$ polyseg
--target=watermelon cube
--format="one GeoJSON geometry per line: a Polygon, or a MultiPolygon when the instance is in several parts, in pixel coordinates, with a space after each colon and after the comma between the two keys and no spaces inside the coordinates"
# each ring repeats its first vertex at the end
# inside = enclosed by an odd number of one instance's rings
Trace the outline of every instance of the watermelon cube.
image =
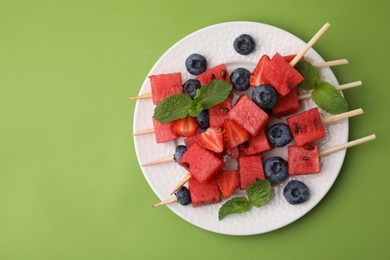
{"type": "Polygon", "coordinates": [[[226,100],[221,103],[210,108],[209,109],[209,121],[210,127],[223,127],[223,124],[226,119],[229,119],[229,111],[231,110],[232,106],[232,98],[229,96],[226,100]]]}
{"type": "Polygon", "coordinates": [[[154,127],[155,137],[157,143],[162,143],[177,139],[178,137],[173,130],[173,122],[171,122],[163,124],[152,118],[154,127]]]}
{"type": "Polygon", "coordinates": [[[184,140],[183,140],[187,148],[188,148],[194,144],[194,143],[198,142],[198,137],[199,139],[198,135],[194,135],[194,136],[185,137],[184,140]]]}
{"type": "Polygon", "coordinates": [[[197,79],[200,81],[201,85],[202,86],[211,82],[213,79],[222,80],[226,81],[230,83],[230,77],[227,69],[225,64],[221,64],[205,71],[197,76],[197,79]]]}
{"type": "Polygon", "coordinates": [[[151,75],[149,76],[151,87],[153,103],[156,105],[162,100],[174,94],[178,94],[182,93],[182,77],[180,72],[176,73],[174,73],[155,75],[151,75]]]}
{"type": "Polygon", "coordinates": [[[248,156],[243,156],[239,157],[238,162],[238,169],[240,176],[240,189],[245,190],[247,187],[249,185],[256,181],[257,179],[262,180],[266,179],[265,178],[263,167],[262,159],[260,155],[252,155],[248,156]]]}
{"type": "Polygon", "coordinates": [[[221,201],[221,197],[216,176],[214,176],[207,182],[203,183],[198,180],[195,178],[190,178],[189,183],[189,188],[192,205],[194,207],[198,207],[203,205],[207,205],[220,202],[221,201]]]}
{"type": "Polygon", "coordinates": [[[277,117],[281,117],[291,115],[297,113],[299,109],[299,102],[297,92],[296,90],[292,90],[292,91],[283,97],[280,96],[277,102],[273,108],[272,109],[272,114],[277,117]]]}
{"type": "MultiPolygon", "coordinates": [[[[283,56],[283,59],[287,62],[289,63],[295,58],[296,54],[290,54],[292,55],[287,55],[283,56]]],[[[304,60],[304,56],[300,58],[300,60],[304,60]]]]}
{"type": "Polygon", "coordinates": [[[297,86],[303,79],[302,75],[296,70],[287,62],[285,60],[279,53],[276,53],[267,64],[264,69],[263,72],[266,82],[269,82],[281,96],[285,96],[287,94],[297,86]]]}
{"type": "Polygon", "coordinates": [[[307,174],[320,173],[320,162],[319,158],[318,145],[314,144],[309,144],[302,146],[288,146],[288,169],[289,175],[296,175],[307,174]]]}
{"type": "Polygon", "coordinates": [[[265,130],[261,130],[256,136],[251,136],[248,141],[244,143],[239,146],[239,150],[245,155],[253,155],[258,154],[265,151],[271,150],[272,147],[267,137],[265,130]]]}
{"type": "Polygon", "coordinates": [[[230,118],[239,124],[247,131],[252,135],[255,136],[263,129],[265,125],[269,120],[268,114],[264,111],[258,106],[246,95],[241,95],[238,99],[236,103],[233,107],[229,112],[230,118]]]}
{"type": "Polygon", "coordinates": [[[179,160],[179,164],[188,170],[198,181],[203,183],[207,182],[214,176],[216,172],[222,168],[224,164],[222,160],[217,157],[210,151],[203,147],[197,142],[190,146],[184,154],[179,160]]]}
{"type": "Polygon", "coordinates": [[[325,130],[322,125],[320,115],[317,107],[311,109],[296,115],[287,118],[287,122],[292,133],[294,141],[297,146],[301,146],[305,144],[310,143],[319,139],[325,137],[325,130]]]}

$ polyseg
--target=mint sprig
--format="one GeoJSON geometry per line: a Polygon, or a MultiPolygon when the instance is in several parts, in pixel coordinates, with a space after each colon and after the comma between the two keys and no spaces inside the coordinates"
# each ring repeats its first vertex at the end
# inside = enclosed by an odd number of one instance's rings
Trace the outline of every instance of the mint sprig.
{"type": "Polygon", "coordinates": [[[266,204],[270,200],[271,196],[272,188],[271,184],[269,180],[265,179],[266,180],[257,180],[253,183],[248,186],[246,190],[247,195],[248,199],[245,197],[236,197],[229,200],[223,204],[219,210],[218,214],[219,220],[220,220],[229,215],[233,214],[242,213],[246,212],[250,210],[252,206],[260,207],[266,204]]]}
{"type": "Polygon", "coordinates": [[[188,94],[176,94],[168,97],[162,100],[155,108],[153,118],[162,123],[167,123],[172,121],[190,116],[195,116],[199,115],[202,111],[210,108],[224,101],[228,97],[230,93],[232,88],[231,84],[225,81],[219,80],[214,80],[198,89],[196,95],[192,100],[188,94]]]}
{"type": "Polygon", "coordinates": [[[342,113],[348,111],[348,105],[345,99],[341,94],[334,86],[329,83],[325,82],[320,82],[311,93],[311,97],[318,107],[327,112],[331,114],[337,114],[342,113]]]}

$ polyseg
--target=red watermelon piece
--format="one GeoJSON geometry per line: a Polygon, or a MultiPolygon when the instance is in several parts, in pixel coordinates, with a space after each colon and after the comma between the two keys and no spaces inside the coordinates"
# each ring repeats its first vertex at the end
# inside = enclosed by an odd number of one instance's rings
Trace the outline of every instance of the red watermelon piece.
{"type": "Polygon", "coordinates": [[[287,123],[292,133],[294,141],[297,146],[301,146],[305,144],[310,143],[319,139],[325,137],[325,130],[322,125],[320,115],[317,107],[311,109],[296,115],[287,118],[287,123]]]}
{"type": "MultiPolygon", "coordinates": [[[[292,55],[287,55],[283,56],[283,58],[285,61],[289,63],[295,58],[296,54],[290,54],[292,55]]],[[[304,60],[304,56],[302,56],[300,60],[304,60]]]]}
{"type": "Polygon", "coordinates": [[[233,194],[234,194],[236,190],[239,186],[240,178],[239,180],[239,175],[238,171],[234,170],[222,170],[217,173],[217,177],[218,185],[221,191],[224,198],[228,198],[233,194]]]}
{"type": "Polygon", "coordinates": [[[302,146],[288,146],[288,169],[289,175],[296,175],[307,174],[320,173],[320,162],[319,158],[318,145],[314,144],[309,144],[302,146]]]}
{"type": "Polygon", "coordinates": [[[205,71],[197,76],[197,79],[200,81],[201,85],[202,86],[211,82],[213,79],[222,80],[226,81],[230,83],[230,77],[227,69],[225,64],[221,64],[205,71]]]}
{"type": "Polygon", "coordinates": [[[184,154],[179,160],[179,164],[185,168],[192,174],[194,178],[203,183],[207,182],[214,176],[216,172],[222,168],[224,164],[222,160],[218,158],[210,151],[203,147],[197,142],[190,146],[184,154]]]}
{"type": "Polygon", "coordinates": [[[209,109],[209,121],[210,127],[223,127],[223,124],[226,119],[229,119],[229,111],[231,110],[232,106],[232,100],[229,96],[226,100],[221,103],[210,108],[209,109]]]}
{"type": "Polygon", "coordinates": [[[258,179],[260,180],[264,180],[265,178],[263,167],[262,159],[261,156],[257,155],[251,155],[249,156],[243,156],[239,157],[238,162],[238,168],[240,176],[240,189],[244,190],[248,187],[247,186],[251,184],[258,179]]]}
{"type": "Polygon", "coordinates": [[[297,86],[303,79],[300,73],[296,70],[287,62],[285,60],[279,53],[276,53],[269,62],[268,62],[263,71],[265,81],[272,85],[275,89],[281,96],[285,96],[287,94],[297,86]]]}
{"type": "Polygon", "coordinates": [[[193,144],[197,142],[198,142],[198,137],[199,139],[198,135],[194,135],[194,136],[185,137],[184,140],[184,142],[187,148],[188,148],[193,144]]]}
{"type": "Polygon", "coordinates": [[[261,130],[256,136],[251,136],[247,142],[245,142],[239,146],[239,150],[245,155],[253,155],[258,154],[265,151],[271,150],[272,148],[271,144],[270,144],[266,134],[265,130],[261,130]]]}
{"type": "Polygon", "coordinates": [[[189,188],[192,205],[194,207],[198,207],[203,205],[207,205],[217,203],[221,201],[221,197],[219,188],[216,176],[212,176],[214,177],[210,179],[210,181],[203,183],[199,181],[195,178],[190,178],[189,183],[189,188]]]}
{"type": "Polygon", "coordinates": [[[153,103],[156,105],[162,100],[174,94],[178,94],[182,93],[182,77],[180,72],[176,73],[174,73],[155,75],[150,75],[149,77],[151,86],[153,103]]]}
{"type": "Polygon", "coordinates": [[[252,135],[256,136],[269,120],[268,114],[264,111],[258,106],[246,95],[241,95],[238,99],[236,103],[230,111],[229,113],[231,118],[245,129],[252,135]]]}
{"type": "Polygon", "coordinates": [[[272,109],[272,114],[277,117],[281,117],[291,115],[297,113],[299,109],[299,102],[297,92],[296,90],[292,90],[292,91],[283,97],[279,97],[278,101],[272,109]]]}
{"type": "Polygon", "coordinates": [[[170,123],[163,124],[152,118],[153,120],[154,129],[156,141],[158,143],[162,143],[177,139],[178,137],[173,130],[173,122],[168,122],[170,123]]]}

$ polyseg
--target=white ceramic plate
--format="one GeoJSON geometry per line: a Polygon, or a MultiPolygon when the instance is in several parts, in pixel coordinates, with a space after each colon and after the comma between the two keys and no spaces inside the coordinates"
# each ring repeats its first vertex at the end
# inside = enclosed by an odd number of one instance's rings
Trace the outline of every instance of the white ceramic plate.
{"type": "MultiPolygon", "coordinates": [[[[220,221],[218,219],[218,210],[225,201],[218,204],[195,208],[174,203],[168,206],[172,211],[185,220],[201,228],[217,233],[233,235],[248,235],[264,233],[283,227],[295,221],[311,210],[326,194],[334,182],[341,168],[345,155],[345,150],[321,158],[321,173],[303,176],[290,177],[282,183],[273,187],[272,199],[264,206],[260,208],[253,207],[249,212],[229,216],[220,221]],[[282,192],[285,185],[290,179],[297,179],[302,181],[309,187],[311,194],[309,200],[299,205],[290,205],[284,198],[282,192]]],[[[290,33],[276,27],[260,23],[250,22],[228,22],[207,27],[192,33],[175,44],[160,58],[150,71],[148,75],[177,72],[182,72],[183,82],[194,77],[186,71],[184,63],[186,58],[193,53],[203,54],[207,58],[209,69],[224,62],[230,72],[238,67],[244,67],[252,72],[262,54],[274,55],[278,51],[282,56],[297,53],[306,43],[290,33]],[[257,44],[255,51],[249,55],[245,56],[236,53],[233,48],[233,40],[242,33],[250,34],[257,44]]],[[[171,197],[169,194],[175,185],[183,178],[186,173],[185,169],[173,162],[152,166],[142,167],[143,174],[150,186],[157,196],[156,200],[163,200],[171,197]]],[[[182,140],[173,141],[162,144],[156,144],[154,134],[144,136],[139,136],[134,138],[136,153],[140,164],[164,157],[172,155],[176,147],[182,140]]],[[[347,142],[348,136],[348,120],[343,120],[326,126],[326,137],[318,143],[322,149],[347,142]]],[[[134,132],[154,127],[151,119],[155,108],[151,99],[137,101],[134,118],[134,132]]],[[[321,68],[320,73],[321,79],[335,85],[339,85],[330,68],[321,68]]],[[[320,55],[311,48],[304,57],[312,63],[324,61],[320,55]]],[[[263,154],[263,160],[272,155],[279,155],[287,159],[287,148],[279,148],[263,154]]],[[[149,80],[146,77],[139,94],[151,92],[149,80]]],[[[310,99],[300,103],[301,111],[307,110],[315,105],[310,99]]],[[[145,202],[145,206],[149,206],[154,202],[145,202]]],[[[238,191],[238,196],[246,193],[242,191],[238,191]]],[[[322,112],[323,117],[328,116],[322,112]]]]}

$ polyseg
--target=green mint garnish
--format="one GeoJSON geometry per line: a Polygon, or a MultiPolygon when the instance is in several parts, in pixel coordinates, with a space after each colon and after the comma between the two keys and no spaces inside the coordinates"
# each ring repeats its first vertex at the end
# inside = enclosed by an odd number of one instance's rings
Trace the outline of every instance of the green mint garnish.
{"type": "Polygon", "coordinates": [[[305,60],[300,60],[294,67],[303,77],[304,79],[298,86],[304,89],[314,89],[320,82],[320,77],[318,72],[316,68],[309,62],[305,60]]]}
{"type": "Polygon", "coordinates": [[[212,82],[204,86],[197,90],[196,97],[195,95],[194,102],[195,102],[199,103],[204,109],[208,109],[224,101],[229,95],[231,91],[232,87],[232,85],[225,81],[219,80],[213,80],[212,82]]]}
{"type": "Polygon", "coordinates": [[[250,210],[251,206],[251,205],[246,197],[236,197],[229,200],[223,204],[219,210],[218,216],[220,221],[221,220],[225,217],[231,214],[236,214],[243,213],[250,210]]]}
{"type": "Polygon", "coordinates": [[[219,215],[219,220],[223,219],[227,215],[239,213],[243,213],[250,210],[252,206],[260,207],[264,205],[269,201],[271,197],[272,187],[270,182],[266,179],[267,180],[256,180],[255,182],[248,186],[246,191],[248,199],[245,197],[236,197],[229,200],[223,204],[219,210],[218,217],[219,215]]]}
{"type": "Polygon", "coordinates": [[[195,98],[192,100],[188,94],[176,94],[168,97],[162,100],[155,108],[153,118],[162,123],[167,123],[172,121],[190,116],[195,116],[199,115],[202,111],[210,108],[224,101],[229,95],[232,89],[232,85],[225,81],[218,80],[214,80],[198,89],[195,98]]]}
{"type": "Polygon", "coordinates": [[[316,103],[318,107],[331,114],[337,114],[342,113],[348,111],[348,105],[345,99],[341,94],[335,87],[330,84],[326,82],[320,82],[311,93],[312,100],[316,103]]]}
{"type": "Polygon", "coordinates": [[[251,204],[257,207],[260,207],[264,205],[268,202],[271,197],[272,185],[271,187],[270,181],[266,179],[267,180],[257,180],[253,183],[248,186],[246,191],[247,193],[248,198],[251,204]]]}

